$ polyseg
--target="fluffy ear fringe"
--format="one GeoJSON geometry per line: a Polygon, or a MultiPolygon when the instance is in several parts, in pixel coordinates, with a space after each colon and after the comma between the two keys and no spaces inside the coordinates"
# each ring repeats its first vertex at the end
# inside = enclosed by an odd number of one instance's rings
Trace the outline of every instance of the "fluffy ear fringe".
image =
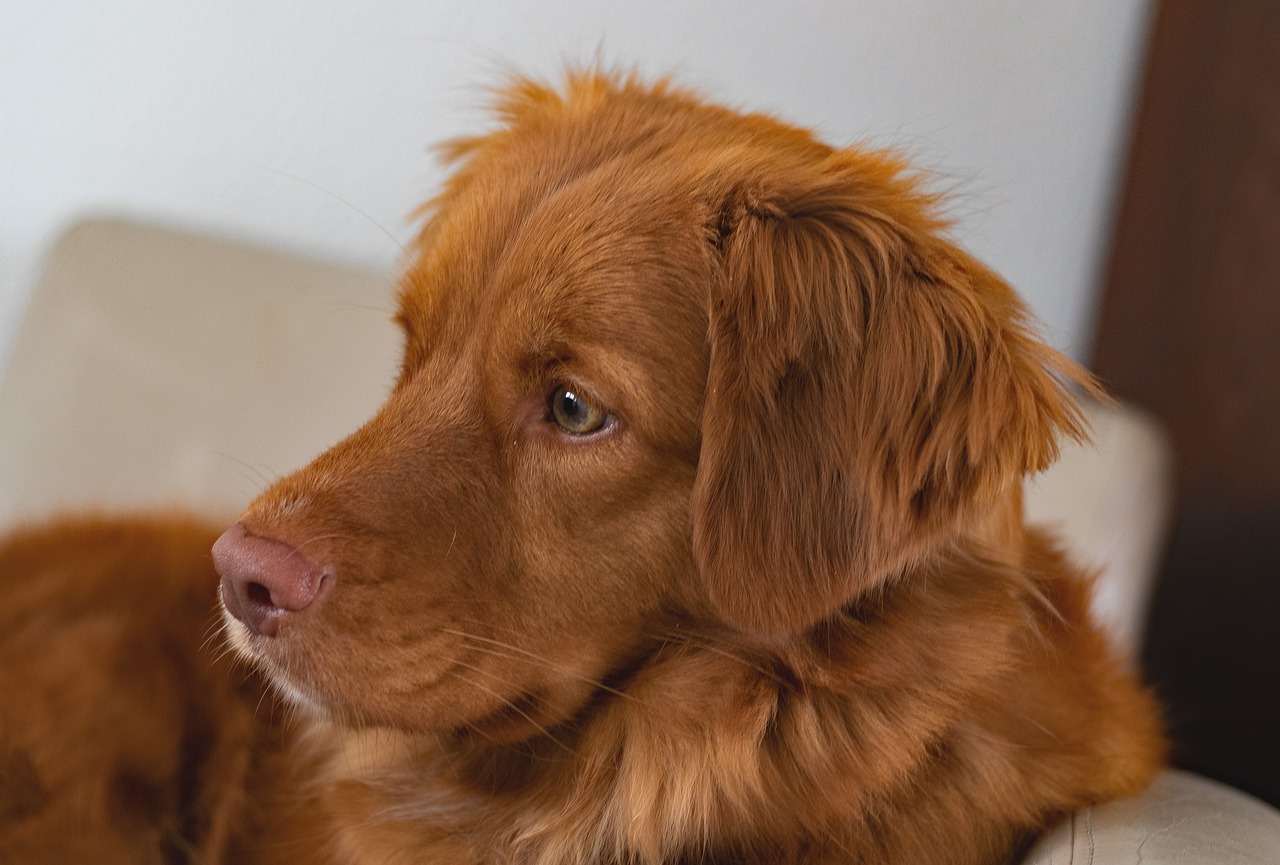
{"type": "Polygon", "coordinates": [[[709,304],[710,364],[699,471],[694,491],[694,547],[709,596],[723,618],[743,629],[770,634],[806,628],[923,556],[954,532],[965,515],[1006,492],[1027,473],[1043,469],[1057,457],[1059,436],[1082,438],[1087,433],[1072,387],[1099,394],[1087,372],[1034,337],[1021,301],[997,276],[943,238],[928,197],[918,193],[897,162],[880,156],[838,151],[818,165],[773,172],[734,190],[708,223],[721,257],[709,304]]]}

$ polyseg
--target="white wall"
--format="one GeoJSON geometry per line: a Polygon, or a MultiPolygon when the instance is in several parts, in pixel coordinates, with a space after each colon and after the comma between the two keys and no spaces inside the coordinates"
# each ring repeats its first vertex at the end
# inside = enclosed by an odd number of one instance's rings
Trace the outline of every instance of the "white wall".
{"type": "Polygon", "coordinates": [[[903,146],[954,192],[958,237],[1024,291],[1057,344],[1081,356],[1090,342],[1094,295],[1147,27],[1148,0],[702,0],[503,2],[499,0],[187,0],[0,0],[0,358],[11,334],[43,246],[66,222],[87,211],[141,214],[393,268],[400,254],[395,241],[412,233],[406,217],[442,177],[425,145],[482,126],[483,87],[505,66],[552,76],[565,62],[601,57],[654,73],[671,72],[724,101],[770,111],[818,129],[831,141],[903,146]]]}

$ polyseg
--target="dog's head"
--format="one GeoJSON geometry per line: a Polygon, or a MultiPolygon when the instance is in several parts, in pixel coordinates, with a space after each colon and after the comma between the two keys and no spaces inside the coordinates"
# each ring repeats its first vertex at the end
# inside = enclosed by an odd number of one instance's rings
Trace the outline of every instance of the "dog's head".
{"type": "Polygon", "coordinates": [[[420,729],[469,729],[494,739],[517,737],[564,720],[680,622],[715,623],[749,640],[776,641],[805,631],[948,545],[1055,456],[1059,434],[1080,435],[1080,419],[1063,383],[1083,374],[1028,333],[1023,305],[1002,281],[946,239],[930,200],[892,156],[832,148],[772,119],[714,108],[669,88],[584,73],[559,92],[524,83],[507,91],[497,132],[452,146],[455,174],[435,203],[401,290],[399,317],[407,342],[397,384],[381,411],[353,435],[262,494],[215,548],[233,638],[294,694],[351,720],[420,729]]]}

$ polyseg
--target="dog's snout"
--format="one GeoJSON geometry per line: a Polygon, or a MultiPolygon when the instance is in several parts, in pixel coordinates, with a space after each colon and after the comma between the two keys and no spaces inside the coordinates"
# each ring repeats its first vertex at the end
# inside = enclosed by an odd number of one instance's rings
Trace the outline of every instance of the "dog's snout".
{"type": "Polygon", "coordinates": [[[324,577],[323,569],[304,555],[297,547],[283,540],[254,534],[238,523],[223,534],[213,546],[214,565],[221,578],[221,595],[227,610],[256,634],[274,637],[285,614],[301,611],[314,601],[324,577]]]}

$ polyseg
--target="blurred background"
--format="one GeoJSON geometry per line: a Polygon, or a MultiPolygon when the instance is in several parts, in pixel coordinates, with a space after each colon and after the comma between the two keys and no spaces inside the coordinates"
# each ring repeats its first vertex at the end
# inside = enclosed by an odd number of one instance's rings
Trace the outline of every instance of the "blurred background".
{"type": "Polygon", "coordinates": [[[659,0],[652,2],[445,0],[226,0],[175,4],[161,0],[63,0],[0,4],[0,377],[46,250],[64,228],[87,215],[121,215],[394,273],[415,226],[409,216],[443,179],[428,145],[485,128],[487,91],[508,69],[554,79],[565,64],[594,61],[674,76],[723,102],[771,112],[817,130],[828,142],[898,147],[951,195],[956,237],[1018,287],[1042,321],[1048,341],[1092,366],[1120,398],[1151,411],[1168,429],[1174,445],[1175,505],[1143,651],[1148,674],[1168,703],[1181,763],[1280,803],[1280,551],[1280,407],[1280,5],[1271,0],[974,0],[832,0],[659,0]]]}

